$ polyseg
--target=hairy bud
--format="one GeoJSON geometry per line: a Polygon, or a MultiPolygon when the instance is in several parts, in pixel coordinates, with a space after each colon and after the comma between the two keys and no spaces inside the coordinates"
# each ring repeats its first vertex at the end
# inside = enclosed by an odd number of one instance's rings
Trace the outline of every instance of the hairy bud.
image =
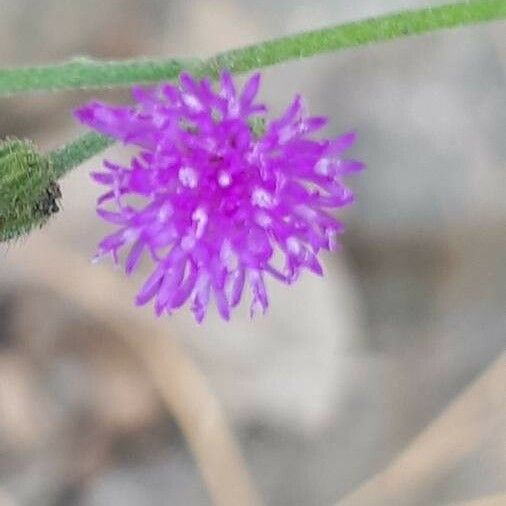
{"type": "Polygon", "coordinates": [[[58,212],[61,193],[50,160],[37,152],[35,145],[31,141],[9,138],[0,143],[0,242],[16,238],[28,232],[33,228],[44,224],[52,214],[58,212]]]}

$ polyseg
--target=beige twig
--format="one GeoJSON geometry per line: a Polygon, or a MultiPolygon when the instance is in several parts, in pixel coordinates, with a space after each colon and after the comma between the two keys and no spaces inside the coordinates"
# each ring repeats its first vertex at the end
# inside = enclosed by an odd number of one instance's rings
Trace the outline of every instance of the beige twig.
{"type": "Polygon", "coordinates": [[[506,351],[500,357],[491,364],[485,372],[450,404],[446,410],[428,426],[387,468],[376,475],[347,496],[338,501],[336,506],[358,506],[407,504],[420,488],[439,476],[477,448],[488,437],[506,428],[506,405],[503,388],[506,384],[506,351]]]}
{"type": "Polygon", "coordinates": [[[46,233],[33,235],[19,247],[11,247],[7,257],[8,263],[20,269],[33,279],[43,284],[105,322],[121,336],[138,353],[165,403],[179,425],[196,460],[215,506],[257,506],[261,504],[260,497],[253,484],[217,399],[209,387],[205,377],[185,351],[167,332],[167,320],[158,321],[146,312],[135,310],[132,303],[135,291],[126,279],[105,266],[92,266],[85,256],[78,254],[59,244],[46,233]]]}
{"type": "Polygon", "coordinates": [[[448,504],[447,506],[506,506],[506,494],[501,494],[499,495],[495,495],[478,498],[468,501],[448,504]]]}

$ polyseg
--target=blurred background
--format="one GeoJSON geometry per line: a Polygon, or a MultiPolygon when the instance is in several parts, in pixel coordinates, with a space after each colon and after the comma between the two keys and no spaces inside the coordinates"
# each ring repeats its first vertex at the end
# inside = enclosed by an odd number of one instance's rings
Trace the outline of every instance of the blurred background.
{"type": "MultiPolygon", "coordinates": [[[[277,66],[265,71],[261,97],[280,112],[296,92],[303,92],[313,113],[330,115],[329,136],[355,128],[361,135],[352,156],[367,162],[368,170],[351,180],[358,202],[346,211],[342,251],[325,258],[327,274],[323,280],[307,276],[293,288],[271,285],[272,301],[268,316],[250,321],[244,306],[227,325],[213,313],[200,328],[187,313],[155,321],[150,308],[133,309],[132,294],[144,275],[130,281],[109,265],[91,266],[88,261],[107,226],[95,218],[94,205],[98,190],[87,176],[101,161],[94,158],[63,181],[63,210],[45,229],[0,250],[0,506],[208,505],[213,503],[205,468],[218,474],[218,487],[234,490],[234,470],[220,464],[235,447],[243,454],[241,479],[256,488],[267,506],[331,506],[379,472],[387,473],[358,496],[357,504],[424,505],[453,504],[506,492],[505,361],[497,361],[506,345],[506,141],[506,37],[503,24],[496,23],[408,39],[277,66]],[[206,413],[211,409],[228,421],[230,443],[223,445],[206,413]],[[205,436],[189,446],[196,432],[205,436]]],[[[445,3],[413,0],[145,0],[66,0],[0,0],[0,67],[56,62],[73,57],[126,58],[145,56],[201,56],[272,37],[397,10],[445,3]]],[[[82,133],[69,111],[91,97],[126,101],[127,91],[110,92],[66,92],[0,99],[0,136],[32,137],[43,149],[52,149],[82,133]]],[[[128,158],[122,149],[111,147],[106,156],[117,161],[128,158]]]]}

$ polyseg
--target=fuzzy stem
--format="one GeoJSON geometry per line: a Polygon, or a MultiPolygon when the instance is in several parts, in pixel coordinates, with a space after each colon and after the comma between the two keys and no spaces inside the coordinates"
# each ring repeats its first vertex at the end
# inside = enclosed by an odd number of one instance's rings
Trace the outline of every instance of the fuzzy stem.
{"type": "Polygon", "coordinates": [[[38,91],[51,91],[67,89],[95,89],[127,86],[133,83],[146,83],[174,79],[184,70],[191,70],[197,60],[167,59],[160,60],[148,59],[113,61],[101,61],[86,57],[79,57],[64,63],[40,66],[0,69],[0,95],[8,96],[18,93],[38,91]]]}
{"type": "MultiPolygon", "coordinates": [[[[299,59],[342,49],[414,35],[441,29],[506,18],[506,0],[475,0],[431,8],[402,12],[293,35],[221,53],[205,61],[199,62],[192,60],[185,63],[180,59],[175,66],[175,60],[134,62],[93,64],[98,77],[96,86],[100,87],[138,82],[151,82],[177,77],[179,70],[190,70],[195,76],[216,75],[223,69],[228,69],[235,73],[241,73],[295,59],[299,59]]],[[[59,178],[86,160],[111,145],[113,141],[97,134],[86,134],[67,145],[49,153],[59,178]]],[[[66,63],[57,67],[37,68],[39,72],[48,72],[44,85],[51,81],[50,76],[53,72],[58,79],[53,82],[53,88],[79,87],[79,81],[75,74],[73,79],[61,79],[66,63]]],[[[25,72],[25,77],[30,76],[30,69],[0,70],[0,94],[19,91],[7,86],[15,82],[14,73],[25,72]]],[[[94,86],[89,79],[81,82],[81,86],[94,86]]],[[[27,86],[30,80],[26,78],[23,84],[27,86]]],[[[35,78],[30,85],[37,85],[35,78]]],[[[38,90],[48,89],[41,85],[38,90]]]]}
{"type": "Polygon", "coordinates": [[[100,88],[126,86],[136,83],[150,83],[173,79],[183,70],[187,70],[198,76],[215,75],[222,69],[226,68],[236,73],[249,71],[283,62],[338,50],[430,32],[436,30],[506,18],[506,0],[472,0],[446,5],[402,12],[301,33],[221,53],[205,61],[173,59],[151,59],[103,62],[85,58],[76,59],[70,62],[57,65],[7,69],[0,70],[0,95],[9,95],[21,92],[81,88],[100,88]]]}
{"type": "Polygon", "coordinates": [[[221,53],[201,64],[197,69],[197,74],[208,75],[216,75],[222,69],[228,69],[235,73],[239,73],[296,59],[306,58],[319,54],[426,33],[437,30],[506,18],[506,0],[471,0],[469,1],[391,14],[359,21],[301,33],[221,53]]]}
{"type": "Polygon", "coordinates": [[[114,139],[92,132],[88,132],[75,140],[49,153],[49,157],[52,163],[54,173],[58,179],[60,178],[73,168],[79,165],[88,159],[99,153],[114,143],[114,139]]]}

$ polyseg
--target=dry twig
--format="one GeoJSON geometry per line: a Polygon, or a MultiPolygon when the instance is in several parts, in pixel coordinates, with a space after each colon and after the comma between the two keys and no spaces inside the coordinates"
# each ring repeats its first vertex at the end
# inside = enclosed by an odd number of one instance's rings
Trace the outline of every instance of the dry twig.
{"type": "Polygon", "coordinates": [[[84,257],[55,242],[47,233],[33,234],[22,248],[12,248],[8,256],[8,262],[38,282],[42,283],[110,326],[134,349],[143,362],[166,405],[178,423],[196,460],[214,503],[218,506],[257,506],[261,504],[261,500],[251,480],[218,401],[210,389],[205,377],[185,351],[166,331],[167,322],[157,321],[145,312],[133,310],[132,303],[135,291],[130,284],[106,267],[94,266],[84,257]]]}
{"type": "Polygon", "coordinates": [[[506,382],[506,351],[497,360],[492,363],[484,373],[463,392],[387,467],[351,493],[337,502],[336,506],[358,506],[407,504],[420,488],[435,479],[477,448],[488,437],[505,428],[506,418],[506,404],[504,400],[504,386],[506,382]]]}
{"type": "Polygon", "coordinates": [[[495,495],[478,498],[468,501],[456,503],[452,503],[446,506],[502,506],[506,505],[506,494],[502,494],[498,495],[495,495]]]}

